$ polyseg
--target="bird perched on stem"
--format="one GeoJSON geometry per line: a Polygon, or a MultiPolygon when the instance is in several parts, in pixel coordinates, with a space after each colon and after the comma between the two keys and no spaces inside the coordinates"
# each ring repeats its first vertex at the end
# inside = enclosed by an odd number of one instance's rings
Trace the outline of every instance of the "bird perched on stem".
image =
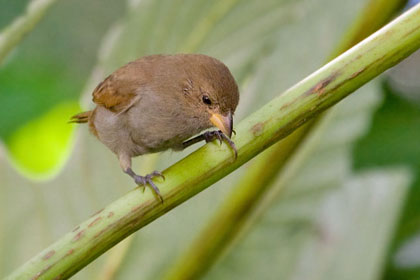
{"type": "Polygon", "coordinates": [[[215,139],[226,141],[233,150],[236,157],[236,149],[234,144],[230,139],[233,129],[232,117],[239,100],[239,94],[237,85],[230,71],[223,63],[216,59],[205,55],[195,54],[179,54],[175,55],[156,55],[146,56],[129,63],[115,71],[97,86],[93,92],[93,101],[97,106],[91,111],[83,112],[72,117],[70,122],[81,123],[88,123],[92,133],[113,152],[117,155],[122,170],[134,179],[136,184],[151,186],[162,201],[159,190],[152,180],[156,175],[164,178],[161,173],[156,171],[145,176],[139,176],[131,169],[131,158],[140,155],[157,152],[169,149],[180,150],[203,140],[209,142],[215,139]],[[218,131],[208,131],[191,139],[191,137],[212,126],[217,127],[218,131]]]}

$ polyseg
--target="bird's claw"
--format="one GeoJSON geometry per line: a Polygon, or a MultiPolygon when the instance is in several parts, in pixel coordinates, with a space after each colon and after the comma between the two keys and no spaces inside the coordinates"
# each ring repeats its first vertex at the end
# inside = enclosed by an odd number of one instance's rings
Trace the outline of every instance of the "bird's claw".
{"type": "Polygon", "coordinates": [[[218,139],[222,145],[223,141],[223,140],[231,147],[234,152],[235,159],[237,158],[237,154],[238,155],[236,146],[233,141],[222,132],[223,131],[218,130],[216,131],[209,131],[204,133],[203,135],[206,142],[207,143],[213,141],[214,139],[218,139]]]}
{"type": "Polygon", "coordinates": [[[164,175],[160,172],[158,171],[154,171],[150,174],[146,175],[146,177],[149,177],[151,179],[155,177],[160,177],[164,180],[166,179],[164,175]]]}
{"type": "Polygon", "coordinates": [[[157,186],[154,184],[153,179],[155,177],[160,177],[165,180],[165,176],[161,173],[157,171],[152,172],[152,173],[145,176],[141,176],[137,175],[133,176],[134,180],[136,184],[144,186],[149,185],[154,191],[161,201],[162,202],[163,202],[163,198],[157,186]]]}

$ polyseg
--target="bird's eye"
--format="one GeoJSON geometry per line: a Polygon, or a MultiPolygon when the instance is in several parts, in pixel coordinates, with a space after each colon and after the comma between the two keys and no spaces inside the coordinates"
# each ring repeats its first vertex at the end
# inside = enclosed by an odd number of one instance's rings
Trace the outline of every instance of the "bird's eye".
{"type": "Polygon", "coordinates": [[[209,97],[205,95],[202,97],[203,104],[204,103],[208,105],[211,105],[212,103],[209,97]]]}

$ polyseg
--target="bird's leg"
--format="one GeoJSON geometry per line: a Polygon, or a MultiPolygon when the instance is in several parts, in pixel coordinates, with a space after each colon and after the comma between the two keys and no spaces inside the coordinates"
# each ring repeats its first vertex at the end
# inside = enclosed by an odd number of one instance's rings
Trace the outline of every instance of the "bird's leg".
{"type": "Polygon", "coordinates": [[[154,183],[152,180],[155,177],[160,177],[164,179],[165,179],[164,175],[161,173],[157,171],[155,171],[145,176],[141,176],[136,174],[131,168],[127,168],[125,172],[126,173],[133,178],[136,184],[145,186],[148,185],[152,188],[161,201],[163,202],[163,198],[158,188],[154,183]]]}
{"type": "Polygon", "coordinates": [[[149,185],[154,191],[161,201],[162,202],[163,202],[163,198],[158,188],[154,183],[152,180],[155,177],[161,177],[165,179],[164,175],[161,173],[157,171],[155,171],[145,176],[141,176],[136,174],[131,168],[131,158],[120,154],[119,158],[121,166],[124,172],[134,179],[135,183],[138,185],[142,185],[144,186],[149,185]]]}
{"type": "Polygon", "coordinates": [[[217,139],[221,142],[220,143],[221,145],[224,140],[233,150],[235,155],[235,158],[237,158],[237,150],[235,145],[234,142],[221,131],[217,130],[218,131],[208,131],[189,140],[185,141],[182,145],[184,149],[192,145],[202,141],[204,140],[207,143],[217,139]]]}

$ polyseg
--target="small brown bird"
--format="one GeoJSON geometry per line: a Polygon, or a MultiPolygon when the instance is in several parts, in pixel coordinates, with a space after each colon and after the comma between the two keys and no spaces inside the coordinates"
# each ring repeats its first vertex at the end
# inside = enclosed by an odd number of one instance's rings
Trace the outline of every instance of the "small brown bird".
{"type": "Polygon", "coordinates": [[[91,111],[83,112],[72,117],[70,122],[81,123],[88,123],[91,131],[103,143],[116,154],[119,160],[122,170],[133,178],[136,184],[144,185],[149,184],[161,199],[160,192],[151,179],[156,176],[164,176],[157,171],[145,176],[139,176],[131,168],[131,158],[144,154],[157,152],[169,149],[180,150],[203,140],[207,142],[217,139],[226,141],[233,149],[236,157],[236,149],[234,144],[230,139],[233,127],[232,117],[239,100],[239,94],[237,85],[230,71],[223,63],[216,59],[205,55],[195,54],[180,54],[176,55],[156,55],[146,56],[129,63],[115,71],[96,87],[93,93],[93,100],[97,106],[91,111]],[[189,140],[188,139],[213,125],[221,130],[206,132],[189,140]]]}

